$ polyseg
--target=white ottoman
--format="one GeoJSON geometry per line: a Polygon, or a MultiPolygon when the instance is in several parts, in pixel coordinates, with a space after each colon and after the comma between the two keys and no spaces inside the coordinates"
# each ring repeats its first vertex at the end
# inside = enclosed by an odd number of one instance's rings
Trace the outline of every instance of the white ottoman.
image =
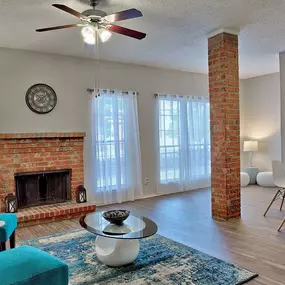
{"type": "Polygon", "coordinates": [[[262,187],[276,187],[273,181],[273,173],[271,172],[259,172],[257,176],[257,184],[262,187]]]}
{"type": "Polygon", "coordinates": [[[245,187],[248,186],[249,182],[250,182],[250,178],[248,174],[249,173],[243,172],[241,172],[241,187],[245,187]]]}

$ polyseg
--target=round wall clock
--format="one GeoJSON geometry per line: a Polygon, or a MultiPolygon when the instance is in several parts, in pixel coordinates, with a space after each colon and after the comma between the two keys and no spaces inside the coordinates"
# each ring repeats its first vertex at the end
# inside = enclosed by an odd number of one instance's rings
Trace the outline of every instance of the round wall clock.
{"type": "Polygon", "coordinates": [[[45,84],[35,84],[29,88],[26,94],[26,102],[28,107],[34,112],[40,114],[46,114],[52,111],[56,105],[57,101],[57,97],[55,91],[49,86],[45,84]]]}

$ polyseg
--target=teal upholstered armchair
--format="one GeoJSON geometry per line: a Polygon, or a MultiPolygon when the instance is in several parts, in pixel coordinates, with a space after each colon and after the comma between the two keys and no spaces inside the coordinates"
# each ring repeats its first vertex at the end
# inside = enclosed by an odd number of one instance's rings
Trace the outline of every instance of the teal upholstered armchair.
{"type": "Polygon", "coordinates": [[[40,285],[68,285],[68,266],[63,262],[51,255],[36,248],[28,246],[24,246],[0,252],[0,285],[29,285],[33,284],[40,285]]]}
{"type": "Polygon", "coordinates": [[[15,248],[15,230],[17,226],[17,218],[15,214],[7,214],[1,213],[0,216],[0,279],[0,285],[64,285],[68,285],[68,267],[66,264],[55,257],[34,247],[26,246],[15,248]],[[10,250],[6,250],[6,242],[10,239],[10,250]]]}
{"type": "Polygon", "coordinates": [[[12,214],[0,213],[0,251],[2,251],[6,249],[6,243],[9,239],[10,243],[10,248],[14,248],[15,246],[15,230],[17,227],[17,216],[14,214],[12,214]]]}

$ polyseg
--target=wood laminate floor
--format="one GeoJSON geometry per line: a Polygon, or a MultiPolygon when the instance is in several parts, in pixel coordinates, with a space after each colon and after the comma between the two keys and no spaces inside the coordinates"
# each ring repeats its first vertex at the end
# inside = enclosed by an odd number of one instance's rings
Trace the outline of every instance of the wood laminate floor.
{"type": "MultiPolygon", "coordinates": [[[[281,232],[277,232],[278,226],[285,215],[285,205],[283,212],[279,211],[280,203],[276,202],[268,213],[267,217],[263,218],[263,213],[277,189],[261,188],[255,185],[242,189],[242,219],[223,222],[216,221],[211,218],[210,207],[210,190],[206,189],[147,199],[121,204],[118,208],[125,208],[137,213],[152,218],[159,226],[159,234],[214,256],[234,263],[239,266],[258,273],[259,277],[248,283],[252,285],[285,285],[285,226],[281,232]]],[[[52,223],[17,229],[17,240],[23,240],[48,235],[59,232],[67,231],[80,228],[77,219],[52,223]]],[[[117,207],[113,205],[104,207],[98,207],[98,211],[117,207]]]]}

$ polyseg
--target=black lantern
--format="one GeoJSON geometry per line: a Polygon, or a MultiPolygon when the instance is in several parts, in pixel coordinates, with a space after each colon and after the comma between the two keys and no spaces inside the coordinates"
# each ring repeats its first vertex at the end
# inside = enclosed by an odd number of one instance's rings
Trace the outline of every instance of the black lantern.
{"type": "Polygon", "coordinates": [[[5,212],[8,213],[14,213],[18,212],[18,205],[16,196],[13,194],[12,193],[8,194],[5,198],[5,212]]]}
{"type": "Polygon", "coordinates": [[[76,193],[76,202],[79,203],[83,203],[87,202],[87,194],[86,190],[83,185],[79,185],[77,188],[76,193]]]}

